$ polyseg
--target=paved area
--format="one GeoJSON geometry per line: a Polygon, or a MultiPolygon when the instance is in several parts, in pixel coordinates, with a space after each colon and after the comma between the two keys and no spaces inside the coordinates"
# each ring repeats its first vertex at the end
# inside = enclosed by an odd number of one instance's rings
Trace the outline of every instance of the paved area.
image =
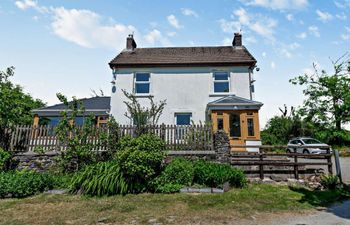
{"type": "MultiPolygon", "coordinates": [[[[314,214],[309,215],[297,216],[286,217],[282,219],[281,218],[271,221],[265,225],[281,225],[279,224],[288,225],[350,225],[350,200],[349,200],[342,203],[329,208],[324,211],[321,211],[314,214]]],[[[260,224],[264,224],[263,222],[260,224]]]]}
{"type": "MultiPolygon", "coordinates": [[[[350,184],[350,157],[340,157],[340,161],[342,176],[343,182],[346,183],[350,184]]],[[[319,160],[313,159],[299,159],[300,162],[306,161],[311,162],[320,162],[319,160]]],[[[323,168],[326,172],[327,170],[327,166],[306,166],[309,168],[323,168]]],[[[333,171],[336,175],[335,168],[334,156],[332,160],[333,162],[333,171]]]]}

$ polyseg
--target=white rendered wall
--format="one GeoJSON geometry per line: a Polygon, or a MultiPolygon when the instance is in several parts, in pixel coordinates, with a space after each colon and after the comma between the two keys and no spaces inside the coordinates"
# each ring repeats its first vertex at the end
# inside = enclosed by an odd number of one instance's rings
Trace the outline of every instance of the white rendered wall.
{"type": "MultiPolygon", "coordinates": [[[[154,96],[154,100],[158,102],[165,99],[167,103],[159,120],[159,123],[171,124],[175,124],[175,113],[192,113],[192,119],[196,124],[200,121],[204,122],[206,119],[206,107],[208,103],[230,94],[245,98],[250,99],[249,78],[248,67],[233,67],[221,68],[171,68],[121,69],[116,71],[116,78],[115,80],[116,92],[111,94],[111,113],[120,124],[130,124],[130,120],[124,115],[126,111],[126,107],[123,101],[127,101],[121,90],[123,89],[130,93],[134,90],[134,74],[137,72],[150,72],[150,95],[154,96]],[[230,93],[218,94],[213,93],[213,71],[226,71],[230,73],[230,93]]],[[[148,107],[150,102],[147,98],[140,96],[139,100],[141,104],[148,107]]]]}

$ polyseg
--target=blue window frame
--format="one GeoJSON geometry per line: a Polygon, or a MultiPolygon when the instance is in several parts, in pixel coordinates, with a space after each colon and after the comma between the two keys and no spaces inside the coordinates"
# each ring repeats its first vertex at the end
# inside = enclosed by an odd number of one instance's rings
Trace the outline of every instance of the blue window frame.
{"type": "Polygon", "coordinates": [[[150,74],[148,73],[136,73],[135,76],[135,93],[140,94],[145,94],[150,93],[150,74]]]}
{"type": "Polygon", "coordinates": [[[228,92],[230,91],[229,82],[229,74],[226,72],[214,72],[214,93],[223,93],[228,92]]]}

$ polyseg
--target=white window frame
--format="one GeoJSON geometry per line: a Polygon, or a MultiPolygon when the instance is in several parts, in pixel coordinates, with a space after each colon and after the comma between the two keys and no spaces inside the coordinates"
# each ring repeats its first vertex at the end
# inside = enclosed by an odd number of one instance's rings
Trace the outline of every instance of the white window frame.
{"type": "Polygon", "coordinates": [[[212,89],[214,94],[226,94],[231,93],[231,77],[230,72],[226,71],[214,71],[212,76],[213,80],[213,89],[212,89]],[[228,92],[215,92],[215,83],[226,83],[227,81],[229,89],[228,92]],[[215,80],[215,74],[218,73],[226,73],[228,78],[226,79],[228,80],[215,80]]]}
{"type": "Polygon", "coordinates": [[[151,91],[151,73],[147,72],[138,72],[134,73],[134,94],[139,95],[149,95],[151,91]],[[137,90],[136,87],[137,84],[148,84],[149,86],[149,92],[147,93],[137,93],[136,90],[137,90]],[[137,74],[148,74],[149,76],[149,80],[147,81],[137,81],[137,74]]]}

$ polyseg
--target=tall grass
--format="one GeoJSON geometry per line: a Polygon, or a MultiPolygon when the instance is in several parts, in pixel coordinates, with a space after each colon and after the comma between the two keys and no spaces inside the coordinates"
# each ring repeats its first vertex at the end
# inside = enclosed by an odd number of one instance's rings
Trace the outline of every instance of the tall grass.
{"type": "Polygon", "coordinates": [[[110,161],[106,162],[100,162],[94,165],[87,166],[79,172],[75,174],[72,180],[70,188],[71,192],[75,193],[80,192],[80,193],[92,196],[108,196],[118,194],[124,194],[128,193],[131,187],[125,180],[120,168],[118,164],[114,161],[110,161]]]}

